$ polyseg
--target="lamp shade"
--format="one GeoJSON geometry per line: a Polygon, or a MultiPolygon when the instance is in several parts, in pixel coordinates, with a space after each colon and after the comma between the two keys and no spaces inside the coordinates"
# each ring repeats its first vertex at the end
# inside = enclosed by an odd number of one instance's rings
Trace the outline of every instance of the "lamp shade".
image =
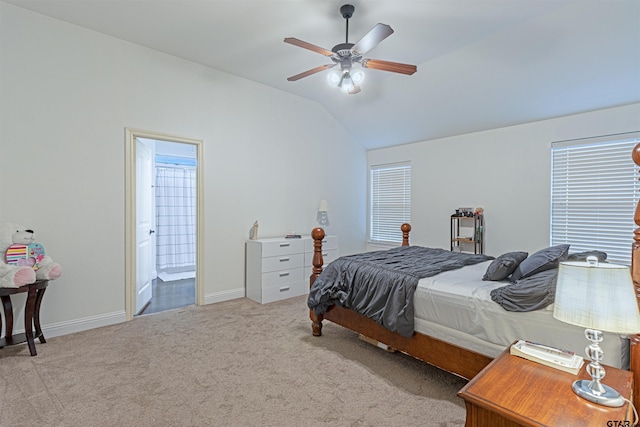
{"type": "Polygon", "coordinates": [[[561,321],[586,328],[621,334],[635,334],[640,332],[640,313],[629,268],[625,266],[606,263],[576,262],[561,262],[559,267],[553,316],[561,321]]]}
{"type": "Polygon", "coordinates": [[[321,200],[320,203],[320,205],[318,209],[319,212],[325,212],[329,211],[329,206],[327,200],[321,200]]]}

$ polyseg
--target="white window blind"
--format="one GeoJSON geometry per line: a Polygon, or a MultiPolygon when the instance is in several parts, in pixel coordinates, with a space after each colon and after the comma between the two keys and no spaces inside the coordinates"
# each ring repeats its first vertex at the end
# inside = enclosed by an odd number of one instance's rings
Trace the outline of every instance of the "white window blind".
{"type": "Polygon", "coordinates": [[[570,253],[594,250],[599,250],[607,253],[609,262],[630,265],[631,259],[631,246],[635,224],[633,218],[638,199],[640,186],[636,169],[631,154],[634,147],[640,140],[640,133],[634,133],[583,140],[552,143],[551,236],[551,245],[571,244],[570,253]]]}
{"type": "Polygon", "coordinates": [[[373,242],[387,242],[398,243],[402,241],[401,225],[406,222],[410,224],[411,200],[411,166],[409,162],[392,164],[370,166],[370,228],[369,239],[373,242]]]}

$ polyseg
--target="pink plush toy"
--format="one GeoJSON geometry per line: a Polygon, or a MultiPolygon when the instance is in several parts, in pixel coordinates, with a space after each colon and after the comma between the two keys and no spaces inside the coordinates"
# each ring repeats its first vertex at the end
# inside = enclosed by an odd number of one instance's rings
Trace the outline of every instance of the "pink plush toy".
{"type": "Polygon", "coordinates": [[[17,224],[5,223],[0,226],[0,287],[18,287],[33,283],[37,280],[54,280],[62,276],[62,267],[47,256],[43,246],[35,242],[34,232],[17,224]]]}

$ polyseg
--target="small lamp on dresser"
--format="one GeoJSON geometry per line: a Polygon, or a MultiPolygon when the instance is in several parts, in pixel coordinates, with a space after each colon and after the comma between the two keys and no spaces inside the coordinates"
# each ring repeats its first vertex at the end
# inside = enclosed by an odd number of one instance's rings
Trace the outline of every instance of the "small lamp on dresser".
{"type": "Polygon", "coordinates": [[[585,328],[585,336],[590,342],[585,351],[591,362],[585,367],[592,380],[576,380],[572,386],[575,393],[585,399],[598,404],[611,407],[621,407],[626,400],[614,389],[600,382],[605,376],[605,369],[600,363],[603,357],[603,352],[599,344],[603,339],[603,331],[627,335],[640,333],[640,314],[629,267],[606,263],[598,263],[597,257],[588,257],[586,262],[562,262],[559,267],[553,315],[558,320],[585,328]]]}
{"type": "Polygon", "coordinates": [[[329,221],[328,216],[329,206],[327,200],[322,199],[320,202],[317,215],[317,221],[325,230],[326,232],[326,228],[329,224],[329,221]]]}

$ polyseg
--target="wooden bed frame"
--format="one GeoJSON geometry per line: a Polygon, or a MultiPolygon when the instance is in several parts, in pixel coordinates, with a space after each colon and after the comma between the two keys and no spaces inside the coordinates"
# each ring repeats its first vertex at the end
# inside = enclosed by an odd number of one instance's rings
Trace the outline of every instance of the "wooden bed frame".
{"type": "MultiPolygon", "coordinates": [[[[492,358],[450,343],[416,332],[409,338],[404,337],[385,328],[369,318],[349,309],[334,305],[321,315],[316,315],[310,310],[313,335],[319,337],[322,333],[322,321],[326,319],[358,333],[369,339],[374,340],[437,367],[467,379],[471,379],[491,362],[492,358]]],[[[630,370],[633,374],[633,401],[636,408],[640,408],[640,345],[640,335],[633,335],[630,341],[630,370]]],[[[634,221],[638,227],[634,232],[634,240],[631,248],[632,252],[631,272],[636,291],[636,297],[640,299],[640,202],[635,210],[634,221]]],[[[313,269],[309,285],[313,284],[322,271],[323,262],[322,253],[322,244],[325,234],[323,228],[314,228],[311,235],[314,241],[313,269]]],[[[409,246],[410,224],[403,224],[401,228],[403,235],[402,246],[409,246]]],[[[633,150],[632,157],[636,165],[640,166],[640,143],[633,150]]]]}

